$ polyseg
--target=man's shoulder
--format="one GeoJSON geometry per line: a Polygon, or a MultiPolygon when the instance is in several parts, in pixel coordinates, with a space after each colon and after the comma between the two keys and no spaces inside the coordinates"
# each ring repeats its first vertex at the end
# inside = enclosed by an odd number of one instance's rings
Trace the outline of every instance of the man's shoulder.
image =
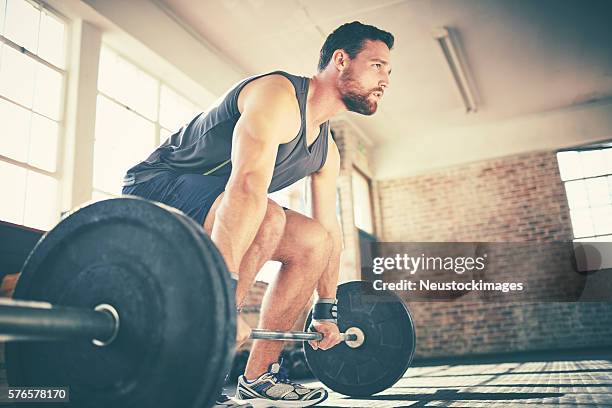
{"type": "Polygon", "coordinates": [[[273,71],[271,72],[265,73],[254,76],[245,87],[256,88],[260,88],[282,90],[295,94],[295,81],[300,77],[283,71],[273,71]]]}
{"type": "Polygon", "coordinates": [[[238,101],[238,106],[241,113],[243,110],[243,104],[246,99],[253,97],[266,103],[271,108],[274,106],[283,106],[299,116],[299,109],[296,94],[296,89],[294,83],[288,78],[288,74],[281,71],[274,71],[252,79],[244,86],[240,93],[238,101]]]}

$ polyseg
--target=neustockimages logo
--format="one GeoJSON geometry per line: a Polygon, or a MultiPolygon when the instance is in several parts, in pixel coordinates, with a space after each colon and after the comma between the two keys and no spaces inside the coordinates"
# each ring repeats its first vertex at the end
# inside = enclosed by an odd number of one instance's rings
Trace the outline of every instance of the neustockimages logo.
{"type": "Polygon", "coordinates": [[[462,274],[467,271],[482,271],[485,267],[485,262],[488,254],[477,257],[453,257],[425,256],[425,253],[418,256],[411,256],[407,254],[397,254],[392,257],[377,257],[373,258],[373,264],[372,273],[379,275],[391,270],[398,271],[402,270],[409,272],[412,276],[421,270],[430,271],[452,271],[458,274],[462,274]]]}

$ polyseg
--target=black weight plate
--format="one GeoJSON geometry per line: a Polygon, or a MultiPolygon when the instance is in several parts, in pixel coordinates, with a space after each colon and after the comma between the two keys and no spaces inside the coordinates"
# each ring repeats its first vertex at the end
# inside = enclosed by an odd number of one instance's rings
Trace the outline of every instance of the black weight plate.
{"type": "Polygon", "coordinates": [[[200,239],[200,243],[203,247],[202,251],[210,256],[210,261],[215,264],[224,288],[226,296],[218,298],[225,301],[225,312],[220,307],[219,314],[220,320],[225,331],[220,330],[215,333],[219,344],[215,349],[221,356],[225,356],[226,360],[221,365],[222,380],[214,391],[215,400],[231,371],[236,350],[236,344],[235,340],[237,331],[236,320],[235,284],[230,282],[230,274],[221,253],[201,226],[192,219],[174,208],[169,209],[180,214],[179,220],[191,229],[200,239]]]}
{"type": "MultiPolygon", "coordinates": [[[[304,352],[311,371],[321,382],[331,389],[345,395],[359,397],[369,396],[389,388],[401,378],[409,367],[415,352],[416,341],[414,325],[408,309],[397,295],[391,292],[373,291],[369,282],[353,281],[340,285],[337,292],[338,306],[338,326],[342,333],[350,327],[358,327],[364,332],[365,340],[359,348],[350,348],[343,342],[328,350],[313,350],[307,342],[304,343],[304,352]]],[[[310,326],[311,314],[306,320],[306,328],[310,326]]]]}
{"type": "Polygon", "coordinates": [[[119,334],[113,343],[105,347],[97,347],[88,341],[29,343],[6,343],[6,358],[8,379],[11,386],[69,386],[71,406],[86,407],[206,407],[213,403],[231,361],[235,340],[235,320],[232,308],[234,300],[231,292],[226,269],[216,248],[194,222],[180,213],[149,201],[133,198],[120,198],[96,203],[78,210],[42,238],[27,259],[15,291],[15,298],[45,301],[59,305],[92,308],[101,303],[112,304],[119,312],[121,325],[119,334]]]}

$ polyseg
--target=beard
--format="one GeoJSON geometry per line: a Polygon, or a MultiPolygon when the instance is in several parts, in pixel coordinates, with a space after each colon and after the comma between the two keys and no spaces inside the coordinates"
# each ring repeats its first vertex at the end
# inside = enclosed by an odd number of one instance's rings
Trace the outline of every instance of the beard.
{"type": "Polygon", "coordinates": [[[365,91],[354,77],[350,67],[341,73],[338,82],[338,88],[340,92],[342,101],[347,109],[349,111],[365,115],[373,115],[376,111],[378,106],[377,101],[371,101],[369,98],[372,93],[381,90],[380,87],[365,91]]]}

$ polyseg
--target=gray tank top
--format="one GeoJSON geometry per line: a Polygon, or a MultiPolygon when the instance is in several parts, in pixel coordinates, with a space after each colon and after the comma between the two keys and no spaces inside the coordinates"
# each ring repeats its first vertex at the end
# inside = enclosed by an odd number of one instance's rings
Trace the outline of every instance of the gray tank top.
{"type": "Polygon", "coordinates": [[[189,123],[173,134],[144,161],[129,169],[124,178],[124,187],[144,182],[163,172],[172,171],[181,174],[192,173],[222,177],[228,179],[231,172],[231,151],[233,130],[240,115],[237,104],[238,96],[243,87],[253,80],[267,75],[280,74],[290,80],[295,89],[301,116],[301,127],[296,137],[289,142],[279,145],[273,174],[268,191],[273,192],[282,189],[319,170],[325,163],[328,147],[329,121],[322,124],[318,135],[311,146],[307,146],[306,133],[306,100],[309,87],[309,78],[297,76],[281,71],[276,71],[248,78],[239,83],[228,92],[214,108],[197,116],[189,123]]]}

